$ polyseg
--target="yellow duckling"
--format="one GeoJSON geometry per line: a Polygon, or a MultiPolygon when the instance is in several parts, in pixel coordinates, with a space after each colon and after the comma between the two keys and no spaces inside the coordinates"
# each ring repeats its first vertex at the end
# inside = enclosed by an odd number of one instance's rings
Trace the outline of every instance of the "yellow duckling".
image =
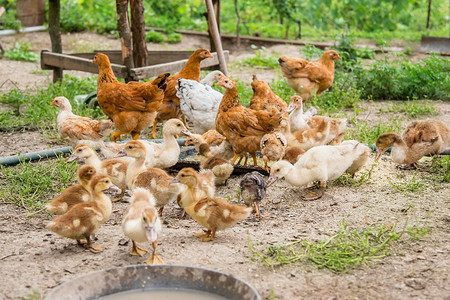
{"type": "Polygon", "coordinates": [[[107,190],[118,190],[118,188],[112,184],[110,179],[106,176],[102,175],[96,175],[91,179],[90,188],[92,190],[91,201],[74,205],[68,212],[55,218],[46,225],[46,228],[62,236],[77,240],[77,244],[82,244],[80,240],[86,239],[85,247],[86,247],[95,251],[101,251],[102,249],[101,245],[95,246],[91,244],[90,236],[94,234],[102,224],[108,220],[112,211],[112,204],[110,198],[103,193],[107,190]]]}
{"type": "Polygon", "coordinates": [[[180,196],[179,203],[191,217],[197,221],[198,223],[207,228],[207,233],[202,232],[194,236],[201,237],[201,241],[205,242],[214,240],[216,237],[216,231],[223,230],[232,226],[248,217],[252,211],[253,207],[247,207],[231,204],[222,198],[218,198],[208,197],[196,191],[199,179],[199,175],[193,168],[183,168],[178,174],[174,181],[185,184],[187,188],[180,196]]]}
{"type": "Polygon", "coordinates": [[[53,214],[60,215],[66,213],[70,208],[76,204],[85,202],[89,201],[91,197],[89,189],[89,184],[96,171],[94,167],[90,165],[84,165],[79,168],[78,173],[78,178],[80,183],[69,187],[63,191],[59,196],[54,199],[45,206],[48,211],[53,214]]]}
{"type": "Polygon", "coordinates": [[[161,222],[156,209],[154,206],[155,200],[151,193],[147,190],[142,188],[133,189],[133,196],[130,204],[124,215],[124,218],[122,224],[122,228],[125,235],[132,240],[132,248],[130,255],[142,256],[148,251],[136,245],[136,242],[142,243],[145,242],[151,242],[153,249],[152,257],[143,262],[150,264],[162,264],[164,263],[160,257],[155,253],[156,251],[158,236],[161,231],[161,222]]]}
{"type": "Polygon", "coordinates": [[[421,158],[426,155],[436,155],[442,152],[445,148],[450,146],[450,129],[443,122],[436,120],[426,120],[422,121],[413,121],[406,127],[401,136],[395,133],[390,132],[381,134],[376,141],[376,146],[377,150],[376,157],[377,161],[385,151],[392,146],[391,157],[394,162],[400,165],[407,165],[401,168],[410,169],[415,167],[415,163],[421,158]]]}
{"type": "Polygon", "coordinates": [[[210,147],[208,144],[204,143],[199,146],[199,155],[201,156],[200,163],[200,170],[211,170],[215,177],[215,184],[219,185],[226,184],[227,180],[231,175],[234,169],[234,167],[225,159],[220,156],[211,154],[210,147]]]}

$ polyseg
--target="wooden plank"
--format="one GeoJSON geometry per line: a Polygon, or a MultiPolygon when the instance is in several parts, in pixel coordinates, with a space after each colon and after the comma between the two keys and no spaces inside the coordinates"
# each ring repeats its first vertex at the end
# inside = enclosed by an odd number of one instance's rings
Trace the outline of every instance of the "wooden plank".
{"type": "MultiPolygon", "coordinates": [[[[188,59],[177,61],[161,64],[139,68],[134,68],[130,70],[130,75],[135,79],[133,80],[138,80],[156,76],[162,73],[167,72],[176,73],[180,71],[185,65],[188,59]]],[[[208,59],[203,60],[201,64],[201,68],[205,68],[213,66],[220,65],[217,57],[217,53],[213,53],[214,58],[208,59]]],[[[228,61],[229,59],[229,51],[225,50],[224,52],[225,60],[228,61]]]]}
{"type": "MultiPolygon", "coordinates": [[[[61,54],[47,51],[43,50],[41,53],[41,69],[50,69],[59,68],[67,70],[75,70],[93,73],[98,73],[98,66],[92,63],[91,59],[88,59],[65,54],[61,54]]],[[[121,78],[125,78],[127,74],[127,70],[125,66],[116,64],[110,64],[116,76],[121,78]]]]}

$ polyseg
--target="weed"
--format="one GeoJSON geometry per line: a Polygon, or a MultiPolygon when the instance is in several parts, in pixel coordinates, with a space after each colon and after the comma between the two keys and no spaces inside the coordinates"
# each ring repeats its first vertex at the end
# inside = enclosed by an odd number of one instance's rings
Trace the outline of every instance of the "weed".
{"type": "Polygon", "coordinates": [[[181,42],[182,37],[181,34],[177,33],[172,33],[167,35],[167,42],[173,44],[181,42]]]}
{"type": "Polygon", "coordinates": [[[15,47],[12,49],[7,49],[6,48],[4,57],[8,59],[19,61],[28,61],[32,62],[39,61],[39,55],[29,50],[30,46],[28,44],[24,43],[17,42],[16,44],[15,42],[15,47]]]}
{"type": "Polygon", "coordinates": [[[146,35],[146,42],[160,43],[164,42],[165,39],[163,34],[159,32],[152,30],[150,31],[148,31],[146,35]]]}
{"type": "Polygon", "coordinates": [[[413,176],[409,181],[405,178],[401,181],[403,182],[396,183],[392,183],[392,188],[401,192],[416,192],[424,190],[425,186],[425,184],[417,180],[416,174],[414,171],[413,176]]]}
{"type": "Polygon", "coordinates": [[[49,70],[35,69],[31,71],[30,74],[41,75],[49,76],[48,75],[50,74],[49,70]]]}
{"type": "Polygon", "coordinates": [[[360,172],[357,176],[353,177],[349,173],[345,173],[337,179],[333,181],[333,183],[338,185],[347,186],[358,187],[368,183],[371,178],[372,172],[374,168],[375,164],[370,165],[370,169],[360,172]]]}
{"type": "Polygon", "coordinates": [[[450,157],[448,156],[441,157],[443,158],[434,157],[430,171],[433,174],[437,177],[439,181],[444,182],[450,182],[450,157]]]}
{"type": "Polygon", "coordinates": [[[284,100],[288,103],[290,101],[290,97],[295,94],[295,93],[290,86],[289,86],[284,78],[276,79],[274,78],[269,84],[269,86],[275,94],[282,98],[284,100]]]}
{"type": "Polygon", "coordinates": [[[392,122],[384,122],[373,125],[373,124],[365,120],[358,120],[355,118],[351,118],[353,119],[349,119],[348,123],[354,125],[347,130],[346,139],[352,139],[357,140],[362,143],[369,144],[375,143],[375,142],[379,135],[385,132],[396,132],[400,131],[400,119],[393,119],[392,122]]]}
{"type": "Polygon", "coordinates": [[[429,230],[428,228],[422,227],[412,226],[414,227],[408,227],[406,231],[407,234],[414,240],[419,240],[427,234],[429,230]]]}
{"type": "Polygon", "coordinates": [[[326,268],[335,273],[342,273],[358,267],[362,264],[368,264],[373,260],[378,260],[390,254],[389,248],[393,242],[399,239],[400,235],[394,232],[395,227],[388,227],[383,225],[371,227],[365,229],[349,231],[345,222],[336,234],[327,240],[323,241],[297,240],[283,245],[269,246],[267,256],[255,250],[249,239],[249,249],[255,254],[262,259],[267,266],[279,266],[285,264],[289,264],[304,259],[311,261],[320,268],[326,268]]]}
{"type": "Polygon", "coordinates": [[[313,59],[317,59],[323,55],[324,51],[312,45],[308,44],[306,44],[305,47],[299,49],[301,53],[303,58],[309,60],[313,59]]]}
{"type": "Polygon", "coordinates": [[[407,100],[409,101],[398,103],[399,104],[394,104],[390,107],[386,109],[381,108],[380,111],[383,112],[390,112],[403,113],[407,115],[412,118],[415,118],[419,116],[428,115],[437,115],[438,111],[431,101],[427,101],[407,100]]]}
{"type": "Polygon", "coordinates": [[[13,203],[32,212],[42,209],[47,202],[41,199],[51,199],[64,188],[74,181],[77,163],[67,163],[64,157],[60,156],[56,159],[37,163],[28,163],[22,162],[16,166],[12,167],[8,167],[0,166],[0,182],[1,186],[6,187],[0,190],[0,196],[2,202],[13,203]]]}
{"type": "Polygon", "coordinates": [[[22,297],[21,300],[37,300],[41,299],[41,298],[40,294],[36,291],[33,291],[33,292],[25,297],[22,297]]]}
{"type": "Polygon", "coordinates": [[[274,56],[268,55],[267,50],[265,47],[261,47],[255,54],[254,56],[243,60],[241,63],[243,65],[252,67],[254,66],[265,67],[263,68],[273,69],[278,67],[278,57],[274,56]]]}

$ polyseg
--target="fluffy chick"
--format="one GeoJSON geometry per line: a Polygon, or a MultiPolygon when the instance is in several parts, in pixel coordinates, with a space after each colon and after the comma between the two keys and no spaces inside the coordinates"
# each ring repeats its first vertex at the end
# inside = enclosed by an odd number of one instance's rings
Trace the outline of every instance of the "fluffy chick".
{"type": "Polygon", "coordinates": [[[258,171],[254,171],[244,175],[240,182],[241,193],[240,197],[248,207],[254,205],[256,211],[255,215],[260,217],[265,218],[264,216],[260,214],[257,203],[261,201],[264,197],[266,192],[266,183],[263,176],[258,171]]]}
{"type": "Polygon", "coordinates": [[[215,184],[217,185],[226,184],[227,179],[229,178],[233,171],[233,166],[225,159],[219,156],[211,154],[210,147],[208,144],[204,143],[199,146],[199,155],[201,156],[200,165],[200,169],[203,170],[207,169],[212,171],[215,177],[215,184]]]}

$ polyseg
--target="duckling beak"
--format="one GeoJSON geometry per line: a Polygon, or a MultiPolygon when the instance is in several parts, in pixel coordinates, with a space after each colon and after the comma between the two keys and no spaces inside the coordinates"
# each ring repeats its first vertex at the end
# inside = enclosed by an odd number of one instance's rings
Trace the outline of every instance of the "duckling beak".
{"type": "Polygon", "coordinates": [[[189,131],[190,130],[185,129],[183,130],[182,131],[183,134],[189,136],[193,134],[189,131]]]}
{"type": "Polygon", "coordinates": [[[157,234],[156,229],[152,226],[148,226],[147,224],[145,227],[146,238],[147,236],[148,241],[153,243],[154,242],[157,240],[157,234]]]}
{"type": "Polygon", "coordinates": [[[173,178],[170,183],[172,184],[177,183],[181,183],[178,178],[173,178]]]}
{"type": "Polygon", "coordinates": [[[272,175],[271,175],[268,180],[267,179],[266,185],[267,189],[269,187],[278,180],[278,178],[272,175]]]}
{"type": "Polygon", "coordinates": [[[71,162],[77,159],[78,157],[76,155],[72,154],[67,160],[67,162],[71,162]]]}
{"type": "Polygon", "coordinates": [[[290,103],[286,110],[287,113],[292,112],[290,111],[294,110],[295,107],[293,103],[290,103]]]}
{"type": "Polygon", "coordinates": [[[108,192],[112,192],[116,193],[121,192],[121,189],[116,186],[117,185],[112,184],[111,185],[107,190],[108,192]]]}
{"type": "Polygon", "coordinates": [[[119,151],[114,157],[122,157],[127,156],[127,153],[123,150],[119,151]]]}
{"type": "Polygon", "coordinates": [[[385,150],[380,149],[382,148],[377,148],[375,159],[375,161],[378,161],[382,155],[385,151],[385,150]]]}

